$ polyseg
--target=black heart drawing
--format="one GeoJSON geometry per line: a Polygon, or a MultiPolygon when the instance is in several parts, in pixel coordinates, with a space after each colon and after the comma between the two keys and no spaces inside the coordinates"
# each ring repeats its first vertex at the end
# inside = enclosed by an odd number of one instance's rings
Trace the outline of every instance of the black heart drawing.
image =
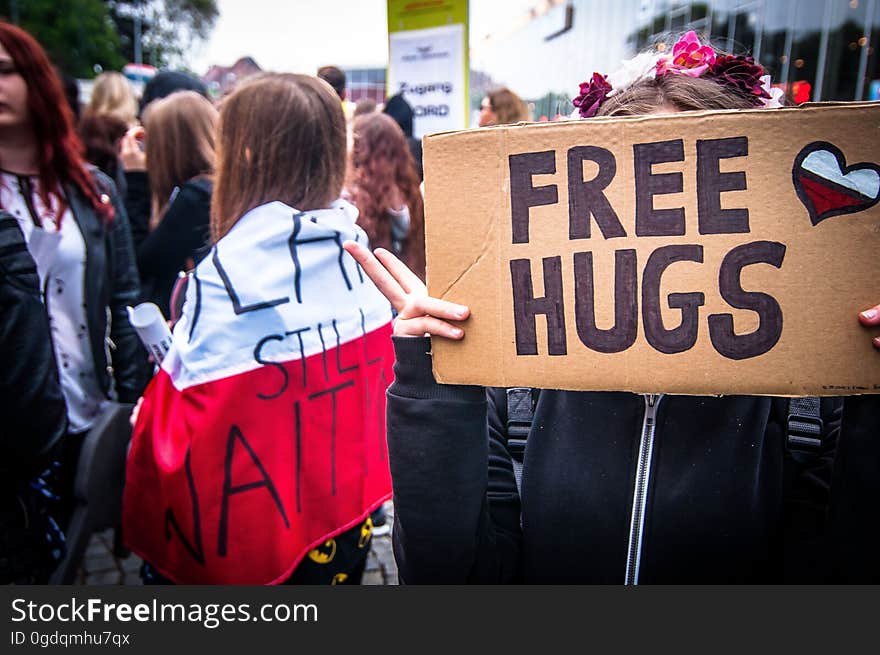
{"type": "Polygon", "coordinates": [[[873,163],[862,162],[848,166],[841,150],[829,142],[817,141],[806,145],[796,157],[792,171],[792,178],[797,195],[808,211],[813,226],[830,217],[864,211],[880,201],[880,166],[873,163]]]}

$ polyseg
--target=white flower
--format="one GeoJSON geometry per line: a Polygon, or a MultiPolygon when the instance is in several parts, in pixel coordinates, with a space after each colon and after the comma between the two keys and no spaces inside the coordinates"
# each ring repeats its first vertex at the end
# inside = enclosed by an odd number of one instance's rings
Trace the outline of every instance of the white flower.
{"type": "Polygon", "coordinates": [[[645,78],[655,78],[656,64],[663,54],[649,51],[641,53],[630,59],[622,61],[619,69],[608,75],[607,80],[612,85],[612,90],[609,95],[613,95],[621,92],[639,80],[645,78]]]}
{"type": "Polygon", "coordinates": [[[775,88],[771,87],[771,79],[770,75],[765,75],[760,78],[762,87],[763,90],[768,93],[771,97],[762,99],[763,107],[766,108],[781,108],[783,105],[781,99],[785,92],[779,88],[775,88]]]}

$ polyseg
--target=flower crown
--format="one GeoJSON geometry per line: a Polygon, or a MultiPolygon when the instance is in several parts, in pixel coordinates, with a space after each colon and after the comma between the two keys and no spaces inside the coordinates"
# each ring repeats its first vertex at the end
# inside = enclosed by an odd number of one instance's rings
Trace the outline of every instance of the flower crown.
{"type": "Polygon", "coordinates": [[[670,74],[683,75],[691,77],[704,77],[734,91],[751,101],[755,107],[776,108],[783,106],[780,99],[783,94],[781,89],[771,88],[770,75],[765,75],[763,67],[751,57],[719,54],[711,46],[702,44],[694,31],[688,31],[673,45],[671,57],[662,53],[646,52],[622,63],[622,67],[610,75],[604,76],[595,71],[590,81],[581,83],[579,95],[572,101],[580,116],[584,118],[595,116],[601,106],[608,98],[620,93],[640,79],[651,79],[670,74]]]}

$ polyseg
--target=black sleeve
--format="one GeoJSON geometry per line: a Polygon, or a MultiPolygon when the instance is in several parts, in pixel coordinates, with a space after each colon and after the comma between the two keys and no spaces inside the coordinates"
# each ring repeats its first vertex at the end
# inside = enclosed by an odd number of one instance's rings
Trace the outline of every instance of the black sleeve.
{"type": "Polygon", "coordinates": [[[100,186],[111,189],[111,198],[115,211],[115,216],[107,231],[107,254],[109,261],[108,273],[110,277],[108,283],[110,291],[109,302],[111,317],[110,337],[114,347],[112,358],[118,401],[125,403],[135,402],[141,394],[149,378],[150,370],[145,349],[129,321],[126,307],[136,305],[141,292],[127,214],[112,182],[105,176],[100,186]]]}
{"type": "Polygon", "coordinates": [[[429,338],[395,338],[395,380],[388,391],[388,442],[394,490],[395,518],[393,545],[402,583],[494,583],[515,581],[519,578],[520,528],[520,506],[501,421],[493,396],[480,387],[436,384],[432,375],[429,338]]]}
{"type": "Polygon", "coordinates": [[[203,193],[189,185],[183,185],[155,230],[149,233],[137,248],[137,264],[140,274],[144,279],[156,277],[171,276],[184,269],[186,261],[196,250],[205,246],[207,241],[206,225],[209,202],[203,193]]]}
{"type": "Polygon", "coordinates": [[[880,412],[880,395],[849,396],[844,400],[843,418],[831,487],[830,524],[829,536],[831,548],[826,551],[826,560],[832,564],[831,582],[839,583],[880,584],[880,561],[876,554],[876,545],[880,536],[880,524],[877,520],[877,504],[880,497],[880,412]]]}
{"type": "Polygon", "coordinates": [[[24,238],[15,219],[4,214],[0,219],[0,477],[7,479],[13,475],[26,479],[38,473],[48,462],[52,450],[61,440],[67,429],[66,409],[59,381],[47,317],[41,300],[36,266],[27,249],[24,238]]]}
{"type": "Polygon", "coordinates": [[[124,196],[126,212],[129,220],[131,234],[134,247],[138,248],[149,232],[149,222],[151,211],[151,201],[149,181],[147,173],[142,171],[131,171],[125,173],[126,191],[124,196]]]}

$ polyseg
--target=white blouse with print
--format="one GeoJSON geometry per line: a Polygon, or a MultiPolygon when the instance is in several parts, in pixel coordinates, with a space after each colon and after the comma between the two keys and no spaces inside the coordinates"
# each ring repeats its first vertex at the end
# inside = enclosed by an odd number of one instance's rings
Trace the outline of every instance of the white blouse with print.
{"type": "Polygon", "coordinates": [[[55,214],[57,207],[47,208],[38,196],[36,176],[22,176],[2,171],[2,183],[0,187],[0,206],[16,218],[28,244],[28,248],[37,265],[44,302],[48,312],[51,333],[63,392],[67,405],[70,432],[77,433],[88,430],[108,400],[101,390],[96,377],[87,324],[84,293],[86,254],[84,240],[78,225],[69,208],[63,213],[60,230],[56,227],[55,214]],[[31,198],[30,209],[25,199],[28,194],[31,198]]]}

